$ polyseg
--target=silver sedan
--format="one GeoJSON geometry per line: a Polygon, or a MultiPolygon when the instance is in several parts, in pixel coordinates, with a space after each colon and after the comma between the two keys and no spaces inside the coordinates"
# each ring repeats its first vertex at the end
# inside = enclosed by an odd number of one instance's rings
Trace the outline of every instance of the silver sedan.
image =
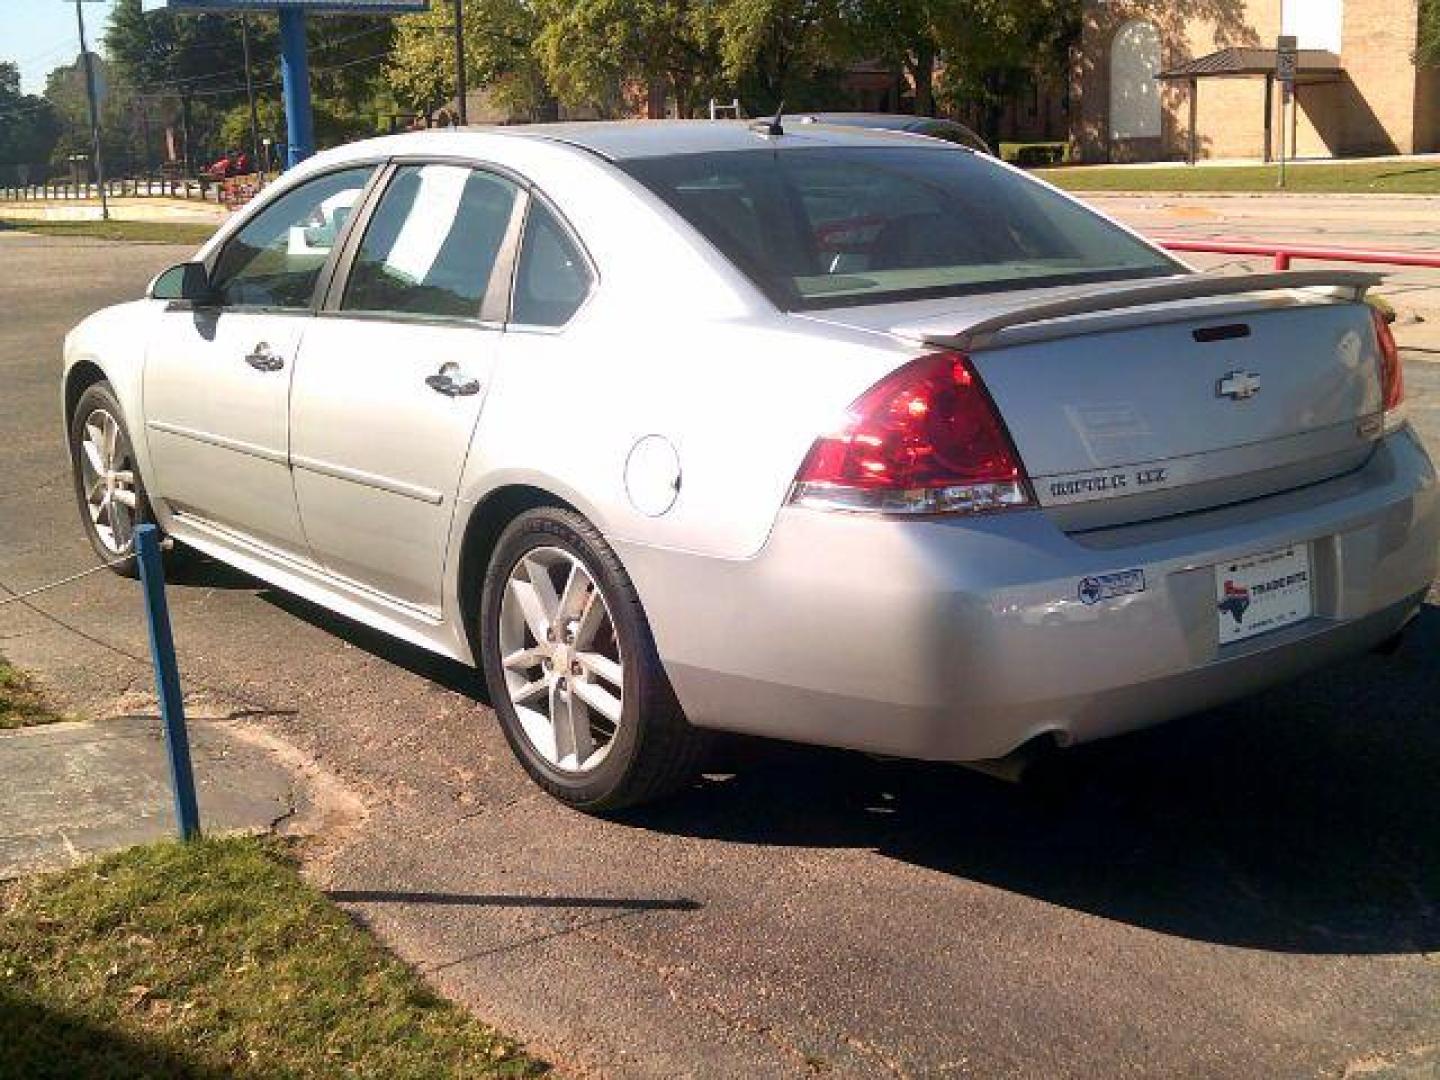
{"type": "Polygon", "coordinates": [[[1373,277],[1344,271],[1204,277],[1106,217],[993,159],[937,140],[780,122],[598,124],[412,134],[348,145],[297,167],[137,300],[93,314],[66,338],[63,392],[79,505],[96,552],[129,571],[135,523],[151,520],[178,542],[393,636],[483,669],[497,717],[524,768],[555,797],[590,811],[612,810],[670,792],[697,772],[710,730],[736,731],[925,759],[971,761],[1108,736],[1230,700],[1388,641],[1413,617],[1435,573],[1440,516],[1433,466],[1405,419],[1400,362],[1388,329],[1361,300],[1373,277]]]}

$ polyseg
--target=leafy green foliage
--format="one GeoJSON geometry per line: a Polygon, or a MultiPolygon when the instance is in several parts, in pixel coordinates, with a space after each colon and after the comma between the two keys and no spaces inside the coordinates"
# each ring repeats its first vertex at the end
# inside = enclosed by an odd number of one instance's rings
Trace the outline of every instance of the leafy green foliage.
{"type": "Polygon", "coordinates": [[[49,160],[61,132],[62,122],[51,103],[42,97],[21,93],[19,67],[11,61],[0,62],[0,178],[7,182],[18,182],[22,179],[11,166],[29,166],[49,160]]]}
{"type": "Polygon", "coordinates": [[[211,141],[219,114],[232,103],[243,98],[243,50],[239,20],[216,14],[179,14],[166,10],[145,14],[138,0],[118,0],[109,20],[104,36],[106,54],[121,82],[153,98],[165,123],[179,123],[182,157],[194,167],[200,148],[211,141]]]}
{"type": "MultiPolygon", "coordinates": [[[[568,106],[593,109],[602,116],[637,110],[654,90],[662,91],[680,117],[699,114],[706,99],[740,96],[751,115],[768,114],[783,101],[788,111],[850,105],[839,83],[846,67],[859,59],[878,60],[914,81],[917,112],[933,112],[938,98],[950,103],[1002,97],[1012,83],[1041,71],[1063,71],[1066,49],[1078,31],[1077,0],[471,0],[466,13],[467,78],[474,85],[490,86],[527,116],[540,96],[552,94],[568,106]],[[937,87],[943,58],[945,78],[937,87]]],[[[453,55],[448,33],[449,4],[439,4],[431,12],[401,19],[398,50],[389,72],[398,98],[417,109],[431,109],[454,96],[453,55]]]]}
{"type": "Polygon", "coordinates": [[[769,113],[783,102],[791,109],[811,107],[824,101],[806,101],[808,84],[840,58],[830,46],[838,11],[834,0],[714,0],[709,9],[711,25],[720,42],[723,76],[738,83],[748,74],[758,87],[760,99],[756,112],[769,113]]]}
{"type": "MultiPolygon", "coordinates": [[[[467,83],[472,87],[489,89],[498,105],[528,119],[542,119],[554,102],[534,46],[540,28],[536,9],[526,0],[468,0],[464,5],[464,35],[467,83]]],[[[436,2],[427,12],[397,19],[396,48],[385,72],[398,100],[427,114],[455,98],[453,8],[449,2],[436,2]]]]}
{"type": "Polygon", "coordinates": [[[166,10],[145,14],[139,0],[118,0],[104,34],[106,55],[135,85],[151,92],[168,92],[183,100],[230,86],[232,94],[243,95],[243,89],[237,88],[236,69],[241,67],[242,47],[239,19],[217,14],[181,14],[166,10]]]}
{"type": "Polygon", "coordinates": [[[703,4],[688,0],[541,0],[539,7],[541,29],[535,46],[546,74],[562,100],[571,105],[594,105],[605,115],[618,108],[621,85],[628,79],[647,89],[651,84],[662,83],[674,98],[679,116],[690,117],[716,88],[721,61],[716,35],[707,21],[703,4]]]}
{"type": "MultiPolygon", "coordinates": [[[[146,112],[162,124],[177,126],[192,164],[204,165],[209,155],[251,145],[241,16],[218,14],[141,13],[140,0],[118,0],[105,31],[106,52],[118,84],[144,95],[146,112]]],[[[378,17],[312,18],[306,23],[317,140],[323,147],[384,130],[383,116],[394,111],[394,101],[384,78],[386,61],[394,49],[397,32],[394,19],[378,17]]],[[[272,14],[248,14],[243,25],[248,30],[251,73],[262,137],[283,142],[285,125],[280,109],[278,23],[272,14]]],[[[124,117],[103,126],[126,130],[124,117]]],[[[135,123],[128,124],[132,144],[135,123]]]]}
{"type": "MultiPolygon", "coordinates": [[[[344,111],[331,98],[312,103],[313,122],[317,144],[323,147],[335,145],[376,134],[375,117],[356,111],[344,111]]],[[[252,140],[250,110],[246,102],[234,106],[219,116],[215,138],[217,151],[239,150],[252,153],[252,140]]],[[[282,107],[274,97],[264,96],[257,99],[257,131],[260,139],[270,138],[276,144],[284,141],[286,125],[282,107]]]]}
{"type": "MultiPolygon", "coordinates": [[[[858,60],[878,61],[914,86],[916,112],[931,113],[940,105],[999,105],[1005,96],[1041,73],[1063,71],[1066,50],[1078,32],[1079,0],[465,0],[463,30],[469,87],[486,91],[491,119],[552,119],[560,104],[599,116],[644,114],[663,105],[682,117],[703,114],[706,99],[739,97],[749,115],[767,115],[783,102],[787,111],[855,107],[843,84],[846,70],[858,60]]],[[[439,0],[426,12],[398,18],[311,19],[308,24],[318,141],[323,145],[383,129],[386,111],[431,114],[455,99],[453,4],[439,0]]],[[[237,18],[215,15],[140,14],[140,0],[118,0],[104,40],[121,80],[167,105],[189,142],[217,149],[249,145],[249,120],[237,74],[240,54],[237,18]]],[[[277,51],[274,17],[254,14],[249,20],[262,126],[273,139],[281,135],[274,80],[277,51]]]]}
{"type": "MultiPolygon", "coordinates": [[[[124,80],[115,78],[111,67],[95,56],[97,86],[105,87],[99,117],[102,151],[109,175],[125,174],[143,167],[145,151],[143,134],[137,130],[135,93],[124,80]]],[[[83,64],[77,63],[54,68],[47,77],[45,95],[59,121],[59,132],[51,154],[55,176],[68,178],[71,174],[69,159],[71,155],[78,155],[89,161],[94,151],[83,64]]]]}
{"type": "Polygon", "coordinates": [[[1440,0],[1420,0],[1419,9],[1419,32],[1415,59],[1418,64],[1424,66],[1440,66],[1440,0]]]}
{"type": "Polygon", "coordinates": [[[985,135],[993,144],[999,137],[999,108],[1007,97],[1026,88],[1037,77],[1064,75],[1069,45],[1079,37],[1079,5],[1075,0],[949,0],[949,12],[937,38],[948,62],[936,90],[936,99],[951,107],[974,103],[986,109],[985,135]]]}
{"type": "Polygon", "coordinates": [[[525,1077],[544,1071],[518,1048],[433,992],[321,894],[301,880],[278,843],[252,839],[206,840],[139,847],[67,872],[0,887],[0,1075],[32,1078],[97,1077],[384,1078],[525,1077]]]}

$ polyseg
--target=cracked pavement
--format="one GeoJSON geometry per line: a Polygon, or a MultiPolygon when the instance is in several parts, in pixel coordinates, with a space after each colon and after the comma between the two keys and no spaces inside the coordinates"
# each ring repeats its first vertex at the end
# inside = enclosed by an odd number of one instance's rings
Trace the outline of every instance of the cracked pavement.
{"type": "MultiPolygon", "coordinates": [[[[1429,605],[1396,657],[1370,657],[1237,706],[1078,752],[1052,784],[1027,792],[960,769],[871,760],[858,755],[738,741],[725,744],[714,775],[674,802],[612,823],[564,811],[528,783],[495,727],[477,674],[389,640],[212,563],[198,561],[171,583],[170,599],[185,688],[327,771],[361,803],[309,872],[441,989],[574,1074],[635,1077],[797,1075],[826,1070],[843,1076],[1342,1075],[1440,1067],[1440,727],[1439,610],[1429,605]]],[[[138,294],[148,277],[187,250],[5,233],[0,240],[0,584],[15,592],[90,564],[68,483],[58,404],[59,344],[65,330],[91,309],[138,294]]],[[[0,610],[0,648],[67,707],[97,718],[131,710],[149,685],[144,626],[135,586],[107,574],[0,610]]],[[[1408,366],[1412,411],[1440,446],[1440,367],[1416,358],[1408,366]]]]}

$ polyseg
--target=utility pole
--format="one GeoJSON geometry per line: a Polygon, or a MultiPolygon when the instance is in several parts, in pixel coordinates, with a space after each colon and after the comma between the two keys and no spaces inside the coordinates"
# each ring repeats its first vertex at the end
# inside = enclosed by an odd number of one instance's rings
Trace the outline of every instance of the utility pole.
{"type": "Polygon", "coordinates": [[[105,188],[105,178],[102,156],[93,62],[87,45],[83,15],[82,0],[75,0],[81,57],[84,67],[92,140],[94,168],[102,212],[102,220],[109,220],[108,201],[105,188]]]}
{"type": "Polygon", "coordinates": [[[252,157],[252,162],[259,176],[259,185],[263,187],[264,173],[261,165],[257,109],[252,80],[250,50],[250,42],[248,30],[248,15],[242,12],[240,16],[242,35],[242,45],[246,90],[249,109],[252,157]]]}
{"type": "MultiPolygon", "coordinates": [[[[1294,35],[1282,35],[1277,39],[1275,79],[1281,83],[1280,148],[1277,187],[1283,188],[1286,182],[1285,119],[1287,105],[1291,108],[1293,117],[1295,107],[1293,99],[1298,70],[1298,41],[1294,35]]],[[[1291,153],[1295,150],[1292,136],[1291,153]]]]}
{"type": "Polygon", "coordinates": [[[454,19],[455,53],[458,117],[461,126],[468,124],[466,99],[465,54],[463,36],[463,0],[454,0],[454,19]]]}

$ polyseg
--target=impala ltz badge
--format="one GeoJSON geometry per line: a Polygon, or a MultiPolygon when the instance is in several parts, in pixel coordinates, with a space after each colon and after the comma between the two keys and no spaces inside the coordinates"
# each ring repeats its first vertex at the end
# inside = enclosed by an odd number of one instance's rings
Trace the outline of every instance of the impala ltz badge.
{"type": "Polygon", "coordinates": [[[1216,395],[1237,401],[1246,400],[1255,396],[1260,390],[1260,380],[1259,375],[1240,370],[1230,372],[1217,382],[1216,395]]]}
{"type": "Polygon", "coordinates": [[[1092,605],[1101,601],[1144,591],[1146,586],[1143,570],[1133,569],[1110,574],[1087,576],[1080,581],[1077,592],[1079,598],[1085,605],[1092,605]]]}
{"type": "Polygon", "coordinates": [[[1058,503],[1081,501],[1098,497],[1121,496],[1170,486],[1170,475],[1168,467],[1141,467],[1071,475],[1047,481],[1050,502],[1058,503]]]}

